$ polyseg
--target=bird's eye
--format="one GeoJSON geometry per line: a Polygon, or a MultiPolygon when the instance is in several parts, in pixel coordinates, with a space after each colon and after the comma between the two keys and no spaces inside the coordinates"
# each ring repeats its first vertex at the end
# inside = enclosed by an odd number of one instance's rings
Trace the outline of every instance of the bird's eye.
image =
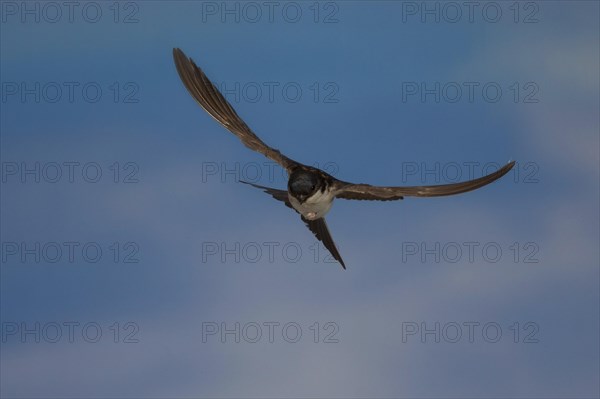
{"type": "Polygon", "coordinates": [[[314,186],[313,184],[311,190],[313,190],[314,192],[315,188],[315,184],[314,186]]]}

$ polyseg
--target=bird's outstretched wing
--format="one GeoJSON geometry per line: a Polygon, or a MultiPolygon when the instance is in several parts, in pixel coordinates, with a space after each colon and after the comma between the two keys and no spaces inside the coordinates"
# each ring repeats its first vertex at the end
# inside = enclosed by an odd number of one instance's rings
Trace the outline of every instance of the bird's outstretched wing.
{"type": "MultiPolygon", "coordinates": [[[[334,258],[341,264],[344,269],[346,269],[344,262],[330,234],[324,218],[320,218],[315,220],[309,220],[300,215],[303,221],[319,241],[321,241],[334,258]]],[[[295,210],[289,202],[287,191],[275,189],[247,182],[243,181],[239,181],[245,184],[248,184],[260,189],[269,194],[278,201],[284,202],[286,206],[295,210]]]]}
{"type": "Polygon", "coordinates": [[[260,189],[269,194],[274,198],[279,201],[284,202],[286,206],[290,208],[295,210],[289,201],[288,195],[287,191],[267,187],[244,181],[240,180],[241,183],[247,184],[260,189]]]}
{"type": "Polygon", "coordinates": [[[245,146],[260,153],[279,164],[288,171],[299,164],[285,156],[275,149],[265,144],[247,125],[237,114],[233,108],[199,67],[178,48],[174,48],[173,53],[174,61],[179,75],[186,88],[203,109],[215,119],[239,138],[245,146]]]}
{"type": "Polygon", "coordinates": [[[480,188],[498,179],[510,171],[515,163],[513,160],[497,171],[477,179],[451,184],[427,186],[408,186],[404,187],[400,186],[395,187],[373,186],[366,184],[355,184],[339,181],[335,182],[334,196],[337,198],[359,200],[375,200],[386,201],[403,199],[404,196],[428,197],[445,196],[463,193],[480,188]]]}

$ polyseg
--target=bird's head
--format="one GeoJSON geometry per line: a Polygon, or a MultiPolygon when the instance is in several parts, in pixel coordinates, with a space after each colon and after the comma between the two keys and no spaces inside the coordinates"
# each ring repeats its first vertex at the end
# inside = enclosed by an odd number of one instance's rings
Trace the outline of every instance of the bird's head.
{"type": "Polygon", "coordinates": [[[311,196],[323,186],[322,178],[316,173],[312,173],[309,171],[299,170],[293,172],[290,176],[288,183],[288,189],[291,194],[302,203],[309,197],[311,196]]]}

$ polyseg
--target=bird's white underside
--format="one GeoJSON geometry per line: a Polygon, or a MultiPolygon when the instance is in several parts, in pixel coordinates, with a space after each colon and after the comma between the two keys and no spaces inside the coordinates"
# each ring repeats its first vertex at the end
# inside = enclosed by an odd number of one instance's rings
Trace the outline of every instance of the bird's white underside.
{"type": "Polygon", "coordinates": [[[301,203],[288,193],[288,197],[291,205],[308,220],[313,220],[324,217],[331,208],[334,197],[330,191],[326,190],[322,193],[319,189],[313,196],[307,198],[305,202],[301,203]]]}

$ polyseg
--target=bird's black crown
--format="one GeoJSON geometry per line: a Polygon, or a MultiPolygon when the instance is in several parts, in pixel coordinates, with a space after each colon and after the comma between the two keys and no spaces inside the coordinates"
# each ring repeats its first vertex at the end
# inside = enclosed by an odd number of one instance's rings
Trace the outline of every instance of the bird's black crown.
{"type": "Polygon", "coordinates": [[[308,197],[318,190],[322,185],[322,180],[318,173],[304,170],[298,170],[291,173],[288,183],[288,191],[297,198],[304,198],[308,197]]]}

